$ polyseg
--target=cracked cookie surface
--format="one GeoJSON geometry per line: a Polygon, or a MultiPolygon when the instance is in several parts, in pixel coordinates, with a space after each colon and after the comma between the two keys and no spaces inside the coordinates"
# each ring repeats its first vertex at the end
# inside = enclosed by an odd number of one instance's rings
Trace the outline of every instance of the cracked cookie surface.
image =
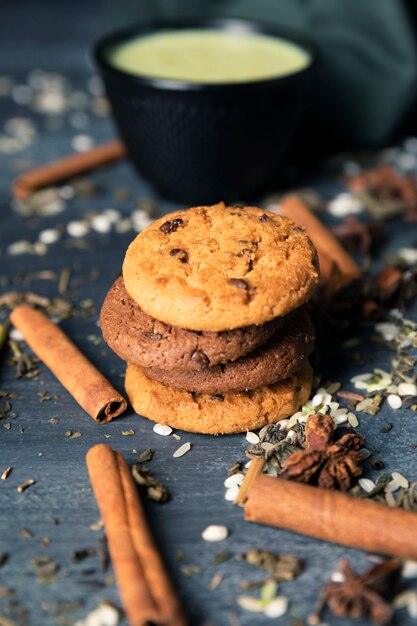
{"type": "Polygon", "coordinates": [[[167,324],[191,330],[216,332],[264,323],[276,317],[284,316],[308,300],[318,281],[317,255],[314,247],[304,230],[289,219],[255,207],[227,207],[222,203],[210,207],[202,206],[172,213],[156,221],[136,237],[127,250],[123,266],[123,277],[127,292],[147,314],[167,324]]]}
{"type": "Polygon", "coordinates": [[[146,368],[145,375],[170,387],[201,393],[213,393],[234,392],[257,388],[275,383],[291,376],[307,358],[314,348],[314,327],[308,315],[304,310],[300,309],[287,316],[286,322],[265,345],[244,357],[232,362],[197,371],[164,370],[159,368],[146,368]]]}
{"type": "Polygon", "coordinates": [[[147,315],[129,295],[124,287],[123,278],[119,277],[110,289],[103,304],[100,316],[100,323],[104,339],[116,354],[126,361],[146,368],[155,367],[164,370],[174,370],[200,371],[218,364],[236,360],[263,345],[284,322],[286,318],[277,318],[261,326],[251,326],[223,332],[196,332],[165,324],[147,315]]]}
{"type": "Polygon", "coordinates": [[[156,381],[149,379],[139,366],[127,365],[125,386],[128,397],[136,413],[156,422],[187,431],[213,435],[235,433],[256,429],[288,417],[298,410],[307,400],[310,394],[313,372],[307,361],[293,376],[273,385],[262,387],[256,390],[212,395],[208,394],[199,394],[170,388],[156,381]]]}

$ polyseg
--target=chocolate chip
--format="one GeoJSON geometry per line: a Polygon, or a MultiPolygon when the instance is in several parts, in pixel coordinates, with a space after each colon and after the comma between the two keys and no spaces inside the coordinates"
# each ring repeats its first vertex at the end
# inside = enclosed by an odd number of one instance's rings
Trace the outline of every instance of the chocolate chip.
{"type": "Polygon", "coordinates": [[[175,248],[170,251],[170,256],[177,258],[177,259],[183,263],[186,263],[188,260],[188,256],[186,251],[182,249],[178,248],[175,248]]]}
{"type": "Polygon", "coordinates": [[[260,222],[264,222],[268,221],[268,216],[265,214],[261,214],[263,215],[260,215],[258,219],[260,222]]]}
{"type": "Polygon", "coordinates": [[[239,257],[248,256],[250,257],[251,256],[253,252],[251,249],[247,248],[243,248],[238,254],[237,256],[239,257]]]}
{"type": "Polygon", "coordinates": [[[239,240],[239,244],[242,245],[249,245],[256,249],[258,248],[258,244],[259,243],[248,240],[239,240]]]}
{"type": "Polygon", "coordinates": [[[244,248],[238,253],[237,257],[247,257],[248,269],[247,271],[250,272],[253,268],[254,261],[255,257],[254,251],[248,248],[244,248]]]}
{"type": "Polygon", "coordinates": [[[183,224],[183,220],[179,218],[176,218],[176,219],[169,221],[164,222],[159,228],[163,233],[168,234],[174,232],[183,224]]]}
{"type": "Polygon", "coordinates": [[[145,336],[152,340],[161,340],[163,337],[163,335],[159,333],[148,332],[144,334],[146,335],[145,336]]]}
{"type": "Polygon", "coordinates": [[[223,402],[224,400],[224,396],[221,394],[212,394],[211,397],[212,400],[218,402],[223,402]]]}
{"type": "Polygon", "coordinates": [[[209,365],[209,359],[205,353],[201,350],[197,349],[192,353],[191,357],[191,361],[196,364],[200,366],[202,368],[207,368],[209,365]]]}
{"type": "Polygon", "coordinates": [[[247,282],[242,279],[232,278],[228,280],[228,284],[244,290],[248,290],[249,286],[247,282]]]}

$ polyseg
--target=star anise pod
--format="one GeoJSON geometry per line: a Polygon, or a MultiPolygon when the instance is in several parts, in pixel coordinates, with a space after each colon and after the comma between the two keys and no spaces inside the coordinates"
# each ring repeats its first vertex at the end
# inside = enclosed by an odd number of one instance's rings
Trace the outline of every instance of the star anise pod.
{"type": "Polygon", "coordinates": [[[399,560],[392,559],[374,566],[362,575],[357,575],[346,560],[340,561],[339,570],[344,577],[344,582],[330,582],[323,587],[320,593],[321,598],[319,610],[312,617],[311,622],[320,621],[320,615],[327,605],[333,614],[339,617],[346,617],[357,619],[370,617],[373,623],[380,625],[386,625],[391,621],[394,613],[394,608],[390,602],[395,593],[401,574],[401,564],[399,560]]]}
{"type": "Polygon", "coordinates": [[[319,487],[346,491],[350,488],[353,477],[357,477],[362,474],[360,449],[363,445],[364,439],[359,435],[352,433],[346,433],[336,440],[334,436],[335,425],[331,415],[315,414],[309,417],[305,428],[306,442],[306,450],[297,451],[288,457],[284,465],[282,477],[300,482],[318,484],[319,487]]]}
{"type": "Polygon", "coordinates": [[[404,216],[406,221],[413,222],[417,220],[417,186],[415,176],[411,175],[402,175],[391,166],[386,163],[373,169],[367,170],[356,176],[349,179],[348,184],[352,191],[366,191],[370,193],[377,199],[382,201],[394,199],[398,199],[402,202],[404,209],[404,216]]]}

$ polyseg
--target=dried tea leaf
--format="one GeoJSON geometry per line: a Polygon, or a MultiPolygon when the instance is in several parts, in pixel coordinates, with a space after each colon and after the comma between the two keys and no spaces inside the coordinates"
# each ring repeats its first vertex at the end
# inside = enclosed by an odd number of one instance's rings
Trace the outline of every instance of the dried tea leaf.
{"type": "Polygon", "coordinates": [[[47,556],[34,557],[31,561],[32,565],[35,567],[37,580],[40,584],[47,584],[52,582],[56,580],[58,571],[59,571],[60,567],[58,563],[47,556]]]}
{"type": "Polygon", "coordinates": [[[148,462],[152,460],[154,452],[150,447],[143,452],[138,456],[137,463],[139,464],[143,464],[148,462]]]}
{"type": "Polygon", "coordinates": [[[247,562],[261,569],[265,570],[273,575],[275,580],[281,581],[288,580],[292,580],[300,574],[303,568],[301,560],[296,555],[282,555],[266,550],[253,549],[248,552],[240,555],[236,558],[247,562]]]}
{"type": "Polygon", "coordinates": [[[226,550],[223,550],[219,552],[213,557],[212,562],[215,565],[219,565],[225,562],[231,558],[231,553],[226,550]]]}
{"type": "Polygon", "coordinates": [[[136,464],[132,466],[131,471],[133,478],[138,485],[143,488],[147,497],[155,502],[164,503],[168,501],[170,496],[167,489],[160,481],[150,474],[148,468],[141,468],[136,464]]]}

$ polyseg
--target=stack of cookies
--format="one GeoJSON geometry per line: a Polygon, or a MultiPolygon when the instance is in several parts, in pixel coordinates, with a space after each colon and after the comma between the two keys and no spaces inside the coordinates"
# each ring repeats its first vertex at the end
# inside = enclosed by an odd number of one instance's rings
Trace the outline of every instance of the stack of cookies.
{"type": "Polygon", "coordinates": [[[136,412],[152,420],[188,431],[213,434],[232,433],[255,429],[289,416],[305,403],[311,391],[312,371],[307,359],[314,346],[314,328],[303,306],[312,293],[319,278],[316,251],[304,230],[287,218],[253,207],[228,207],[222,204],[174,212],[156,221],[138,236],[128,248],[123,266],[123,275],[113,284],[103,304],[100,321],[104,338],[110,347],[127,362],[126,391],[136,412]]]}

